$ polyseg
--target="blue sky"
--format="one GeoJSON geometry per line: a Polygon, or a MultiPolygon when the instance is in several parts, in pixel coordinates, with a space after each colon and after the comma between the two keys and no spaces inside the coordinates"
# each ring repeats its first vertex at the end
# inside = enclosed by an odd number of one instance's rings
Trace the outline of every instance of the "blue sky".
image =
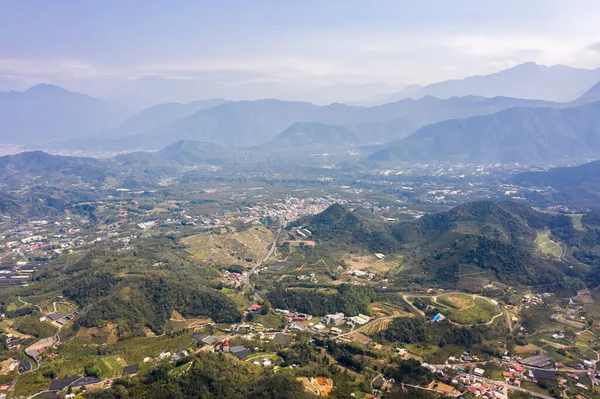
{"type": "Polygon", "coordinates": [[[356,1],[352,0],[206,1],[92,1],[67,0],[52,2],[31,0],[3,2],[0,17],[0,90],[23,89],[39,82],[55,83],[70,89],[104,97],[137,97],[142,91],[149,101],[190,100],[217,96],[235,99],[272,97],[312,99],[325,102],[353,94],[364,96],[414,83],[422,84],[497,71],[529,60],[547,65],[562,64],[585,68],[600,67],[600,2],[596,0],[508,0],[416,1],[392,0],[356,1]]]}

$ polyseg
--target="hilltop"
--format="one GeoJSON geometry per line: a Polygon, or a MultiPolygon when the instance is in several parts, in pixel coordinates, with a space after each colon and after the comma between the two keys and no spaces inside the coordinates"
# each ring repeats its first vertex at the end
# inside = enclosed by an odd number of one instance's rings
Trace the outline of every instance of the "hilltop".
{"type": "Polygon", "coordinates": [[[414,221],[395,223],[389,223],[362,209],[352,211],[338,204],[333,205],[321,214],[304,219],[298,223],[309,229],[318,240],[345,247],[352,246],[375,252],[403,254],[405,262],[411,266],[399,273],[406,278],[418,278],[441,284],[456,284],[460,278],[462,267],[468,265],[476,270],[488,270],[499,280],[509,284],[539,285],[544,284],[555,284],[564,274],[564,266],[540,254],[535,245],[538,230],[545,229],[571,222],[567,217],[540,213],[527,206],[510,202],[499,203],[483,201],[460,205],[448,211],[428,215],[414,221]]]}

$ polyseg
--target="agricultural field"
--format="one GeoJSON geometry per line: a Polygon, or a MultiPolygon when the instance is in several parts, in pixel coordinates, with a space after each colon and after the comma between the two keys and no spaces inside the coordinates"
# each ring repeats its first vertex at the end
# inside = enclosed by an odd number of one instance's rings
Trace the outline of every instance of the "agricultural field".
{"type": "Polygon", "coordinates": [[[246,231],[240,232],[221,234],[206,233],[189,236],[182,239],[183,244],[185,245],[190,253],[199,259],[211,261],[219,265],[228,265],[248,263],[257,263],[267,256],[269,246],[273,243],[274,236],[271,231],[261,226],[246,231]]]}
{"type": "Polygon", "coordinates": [[[541,252],[545,254],[559,259],[562,255],[562,249],[560,245],[549,238],[550,232],[548,231],[540,231],[537,235],[536,243],[541,252]]]}

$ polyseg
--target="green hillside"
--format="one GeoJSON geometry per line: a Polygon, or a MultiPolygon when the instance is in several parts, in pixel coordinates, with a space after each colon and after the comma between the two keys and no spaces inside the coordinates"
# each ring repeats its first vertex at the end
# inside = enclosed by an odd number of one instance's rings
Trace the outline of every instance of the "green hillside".
{"type": "Polygon", "coordinates": [[[460,205],[449,211],[428,215],[413,221],[390,224],[363,210],[349,210],[340,205],[333,205],[322,213],[301,221],[319,241],[332,243],[344,247],[361,248],[368,251],[389,253],[394,252],[402,254],[405,266],[398,274],[399,278],[422,283],[432,283],[452,287],[460,281],[462,268],[492,272],[496,279],[509,285],[550,286],[559,289],[565,276],[572,275],[583,280],[587,270],[582,270],[582,265],[569,269],[566,263],[539,250],[536,244],[538,231],[549,230],[557,233],[566,226],[572,226],[572,219],[566,216],[542,213],[523,205],[510,202],[497,203],[486,201],[481,201],[460,205]]]}

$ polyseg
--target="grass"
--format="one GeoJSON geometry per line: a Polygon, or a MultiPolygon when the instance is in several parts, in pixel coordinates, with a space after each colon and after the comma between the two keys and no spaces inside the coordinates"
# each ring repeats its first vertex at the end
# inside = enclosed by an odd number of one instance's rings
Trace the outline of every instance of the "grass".
{"type": "Polygon", "coordinates": [[[567,216],[571,217],[573,224],[574,228],[577,230],[584,230],[583,223],[582,225],[582,220],[583,214],[570,214],[567,216]]]}
{"type": "Polygon", "coordinates": [[[285,326],[285,322],[283,318],[271,312],[265,315],[257,314],[254,315],[252,321],[253,322],[262,324],[265,328],[270,329],[276,329],[281,328],[285,326]]]}
{"type": "Polygon", "coordinates": [[[188,362],[170,371],[172,372],[168,373],[172,376],[176,377],[181,375],[188,371],[189,371],[192,366],[193,362],[188,362]]]}
{"type": "Polygon", "coordinates": [[[539,231],[537,234],[536,244],[537,243],[539,249],[545,254],[552,256],[556,258],[560,258],[562,254],[562,249],[560,245],[550,239],[549,237],[550,231],[539,231]]]}
{"type": "Polygon", "coordinates": [[[225,294],[234,302],[238,310],[243,311],[249,307],[251,303],[247,297],[243,293],[227,288],[223,288],[222,291],[225,294]]]}
{"type": "Polygon", "coordinates": [[[474,301],[471,295],[464,294],[450,294],[446,295],[443,295],[437,298],[437,303],[440,303],[450,308],[459,310],[467,308],[474,305],[474,301]]]}
{"type": "Polygon", "coordinates": [[[77,310],[77,306],[73,304],[66,302],[57,302],[56,305],[57,312],[62,316],[68,315],[69,314],[77,310]]]}
{"type": "MultiPolygon", "coordinates": [[[[454,322],[463,325],[481,324],[489,322],[492,318],[501,313],[500,309],[496,306],[484,299],[480,298],[473,298],[471,304],[465,307],[459,308],[451,307],[444,309],[440,309],[441,313],[454,322]]],[[[465,304],[465,301],[455,301],[449,300],[456,306],[459,304],[465,304]]]]}

